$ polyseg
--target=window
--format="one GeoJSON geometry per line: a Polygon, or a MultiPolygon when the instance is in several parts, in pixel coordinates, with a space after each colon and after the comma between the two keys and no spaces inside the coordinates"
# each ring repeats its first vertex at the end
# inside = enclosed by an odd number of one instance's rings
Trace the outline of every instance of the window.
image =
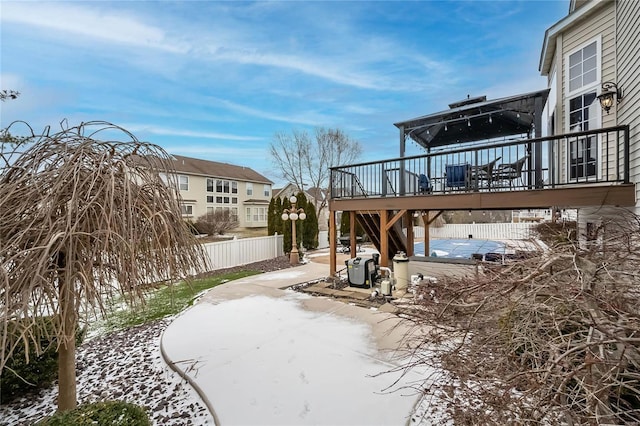
{"type": "MultiPolygon", "coordinates": [[[[235,182],[231,182],[227,180],[218,179],[217,181],[216,179],[215,189],[217,193],[230,193],[231,189],[231,188],[235,182]]],[[[237,191],[237,186],[236,188],[236,193],[237,191]]]]}
{"type": "MultiPolygon", "coordinates": [[[[570,95],[566,98],[566,130],[573,132],[592,130],[599,127],[602,113],[597,100],[598,83],[600,79],[600,39],[598,38],[569,53],[565,58],[567,69],[565,85],[570,95]]],[[[597,167],[599,152],[598,139],[595,135],[569,138],[567,148],[567,156],[568,176],[570,180],[581,180],[597,176],[597,167]]]]}
{"type": "MultiPolygon", "coordinates": [[[[594,176],[596,175],[598,155],[597,146],[597,139],[594,134],[593,136],[581,137],[569,140],[569,170],[570,178],[574,180],[594,176]]],[[[597,128],[597,120],[599,116],[599,104],[596,97],[596,92],[589,92],[573,98],[569,100],[569,125],[571,131],[583,131],[597,128]]]]}
{"type": "Polygon", "coordinates": [[[207,210],[207,215],[215,213],[214,212],[214,207],[207,207],[206,212],[207,210]]]}
{"type": "Polygon", "coordinates": [[[231,203],[233,204],[237,204],[238,202],[238,198],[236,197],[232,197],[231,199],[231,203]]]}
{"type": "Polygon", "coordinates": [[[238,221],[238,209],[237,207],[233,207],[231,208],[231,212],[232,220],[234,221],[238,221]]]}
{"type": "Polygon", "coordinates": [[[598,71],[597,42],[594,41],[569,56],[569,92],[573,92],[581,88],[594,83],[598,80],[598,71]]]}
{"type": "Polygon", "coordinates": [[[193,206],[191,205],[186,205],[182,204],[181,207],[182,214],[183,216],[188,215],[193,215],[193,206]]]}
{"type": "Polygon", "coordinates": [[[207,192],[214,192],[215,183],[215,179],[209,178],[207,178],[206,181],[207,188],[207,192]]]}
{"type": "Polygon", "coordinates": [[[214,196],[206,196],[207,203],[214,203],[214,196]]]}
{"type": "Polygon", "coordinates": [[[236,181],[232,181],[231,184],[231,193],[236,194],[238,193],[238,183],[236,181]]]}
{"type": "Polygon", "coordinates": [[[185,175],[179,175],[178,177],[179,185],[179,189],[184,191],[188,191],[189,189],[189,177],[185,175]]]}
{"type": "Polygon", "coordinates": [[[264,186],[264,196],[266,197],[270,197],[271,194],[270,185],[266,184],[264,186]]]}
{"type": "Polygon", "coordinates": [[[217,203],[221,204],[223,201],[223,197],[221,196],[216,196],[216,203],[217,203]]]}
{"type": "Polygon", "coordinates": [[[263,207],[262,206],[259,210],[259,221],[263,221],[262,222],[266,221],[266,209],[263,207]]]}
{"type": "Polygon", "coordinates": [[[252,208],[248,207],[246,209],[246,220],[247,222],[251,222],[251,209],[252,208]]]}
{"type": "Polygon", "coordinates": [[[226,196],[222,198],[224,199],[223,200],[224,204],[229,204],[230,202],[230,197],[226,196]]]}
{"type": "Polygon", "coordinates": [[[250,196],[253,195],[253,184],[251,183],[247,183],[246,186],[246,194],[250,196]]]}

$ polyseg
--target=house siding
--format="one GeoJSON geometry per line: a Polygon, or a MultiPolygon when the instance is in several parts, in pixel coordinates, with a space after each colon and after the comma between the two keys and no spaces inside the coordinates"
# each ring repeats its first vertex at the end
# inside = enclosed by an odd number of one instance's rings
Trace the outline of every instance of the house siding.
{"type": "Polygon", "coordinates": [[[201,216],[207,213],[208,209],[229,208],[231,212],[237,213],[239,228],[262,228],[267,226],[267,212],[272,193],[272,182],[249,167],[174,155],[174,171],[179,176],[189,176],[189,188],[180,190],[181,204],[192,211],[182,215],[184,219],[195,221],[201,216]],[[215,184],[212,192],[207,191],[207,179],[221,180],[229,183],[227,192],[217,192],[215,184]],[[232,193],[234,182],[237,189],[236,193],[232,193]],[[247,194],[250,184],[252,188],[252,193],[247,194]],[[207,197],[213,197],[213,202],[208,202],[207,197]],[[223,197],[220,203],[218,197],[223,197]],[[224,202],[226,197],[228,202],[224,202]]]}
{"type": "MultiPolygon", "coordinates": [[[[556,133],[565,133],[569,132],[567,100],[570,96],[568,85],[568,54],[573,52],[594,40],[598,40],[600,60],[598,84],[594,86],[599,93],[601,81],[615,81],[615,62],[616,56],[615,47],[616,35],[615,4],[611,2],[596,10],[586,19],[581,20],[561,34],[557,39],[557,45],[554,62],[561,65],[556,67],[559,91],[558,102],[556,112],[556,133]]],[[[557,173],[561,181],[568,181],[567,170],[567,146],[563,142],[554,148],[558,156],[558,163],[557,173]]],[[[603,128],[616,125],[615,114],[602,114],[600,124],[603,128]]],[[[605,177],[610,171],[600,169],[600,174],[605,177]]],[[[604,146],[600,146],[602,150],[600,157],[607,155],[604,151],[604,146]]],[[[614,163],[610,158],[610,165],[614,163]]],[[[606,163],[601,161],[601,165],[606,163]]]]}
{"type": "MultiPolygon", "coordinates": [[[[619,124],[628,124],[630,128],[630,180],[636,183],[636,200],[640,200],[640,189],[637,184],[640,180],[640,57],[639,53],[640,39],[640,2],[633,0],[620,0],[617,4],[616,18],[617,22],[617,78],[616,83],[623,89],[623,100],[617,107],[617,117],[619,124]]],[[[636,202],[636,213],[640,213],[640,203],[636,202]]]]}

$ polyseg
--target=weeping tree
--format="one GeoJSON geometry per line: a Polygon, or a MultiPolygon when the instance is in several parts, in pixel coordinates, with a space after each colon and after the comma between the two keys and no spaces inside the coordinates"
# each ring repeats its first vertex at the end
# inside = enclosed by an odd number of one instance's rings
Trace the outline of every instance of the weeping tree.
{"type": "Polygon", "coordinates": [[[105,312],[111,298],[121,294],[130,302],[140,302],[150,283],[171,283],[200,271],[206,266],[202,250],[182,220],[177,187],[169,155],[157,146],[141,142],[125,130],[103,122],[93,122],[65,128],[56,134],[30,135],[23,143],[2,145],[0,156],[0,272],[0,372],[18,345],[24,345],[26,355],[31,347],[40,352],[38,335],[49,332],[56,341],[59,358],[59,386],[58,409],[62,411],[76,408],[75,333],[78,326],[105,312]],[[38,317],[53,316],[51,330],[38,330],[38,317]],[[97,136],[125,136],[125,142],[101,141],[97,136]]]}

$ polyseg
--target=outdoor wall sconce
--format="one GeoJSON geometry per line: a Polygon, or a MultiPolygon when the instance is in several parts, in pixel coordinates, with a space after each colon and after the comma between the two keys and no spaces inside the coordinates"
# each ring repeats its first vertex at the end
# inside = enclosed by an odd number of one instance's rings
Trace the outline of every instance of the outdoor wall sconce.
{"type": "Polygon", "coordinates": [[[608,114],[610,110],[614,103],[614,97],[618,104],[623,98],[621,89],[617,87],[616,83],[610,82],[603,82],[601,88],[602,86],[602,92],[597,97],[603,110],[608,114]]]}

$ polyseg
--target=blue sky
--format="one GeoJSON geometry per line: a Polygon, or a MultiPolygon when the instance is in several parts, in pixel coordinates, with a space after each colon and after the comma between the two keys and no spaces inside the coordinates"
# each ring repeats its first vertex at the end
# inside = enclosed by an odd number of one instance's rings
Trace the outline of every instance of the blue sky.
{"type": "MultiPolygon", "coordinates": [[[[538,74],[538,63],[545,30],[568,13],[569,0],[539,1],[445,1],[217,2],[209,1],[165,2],[120,1],[32,2],[0,2],[1,34],[1,88],[21,91],[20,98],[0,104],[0,123],[3,128],[14,120],[25,120],[38,130],[49,124],[56,129],[64,118],[73,126],[83,121],[105,120],[126,128],[140,139],[160,145],[170,153],[248,166],[281,184],[271,164],[267,148],[275,133],[324,127],[340,128],[364,146],[363,161],[398,157],[398,131],[392,123],[447,109],[447,104],[471,96],[486,95],[493,98],[546,88],[546,80],[538,74]]],[[[420,153],[414,145],[407,154],[420,153]]]]}

